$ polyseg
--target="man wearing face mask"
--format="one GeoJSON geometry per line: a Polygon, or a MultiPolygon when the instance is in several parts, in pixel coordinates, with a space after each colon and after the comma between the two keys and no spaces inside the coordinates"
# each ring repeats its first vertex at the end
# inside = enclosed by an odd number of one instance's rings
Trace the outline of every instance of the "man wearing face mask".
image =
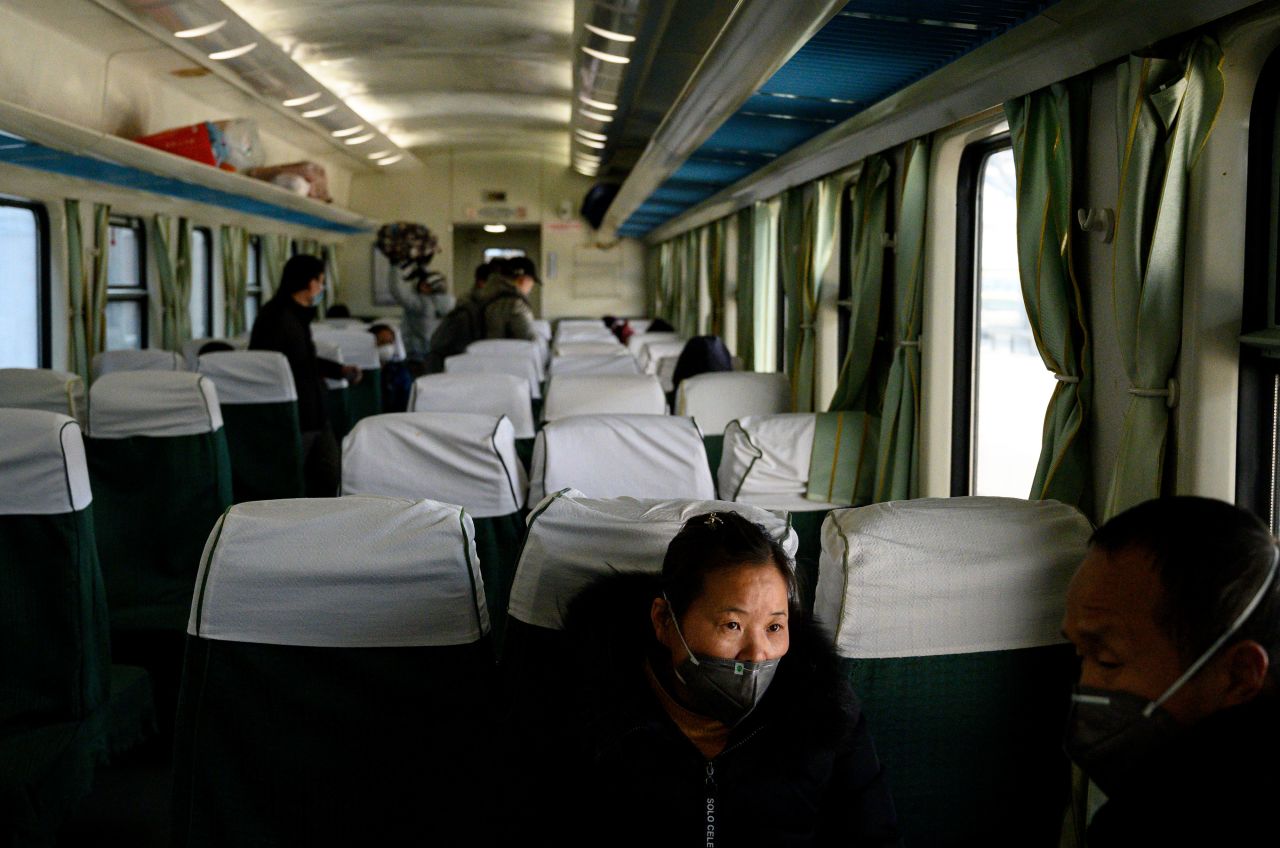
{"type": "Polygon", "coordinates": [[[864,718],[825,636],[805,620],[796,604],[795,574],[786,551],[760,527],[732,511],[693,516],[670,543],[659,578],[633,574],[606,578],[583,591],[569,604],[564,632],[575,649],[564,682],[540,675],[538,692],[512,718],[513,743],[530,749],[515,770],[521,776],[510,795],[516,811],[510,837],[531,845],[542,835],[556,845],[697,845],[880,846],[897,844],[894,807],[864,718]]]}
{"type": "Polygon", "coordinates": [[[1280,550],[1265,525],[1244,509],[1206,498],[1178,497],[1148,501],[1112,519],[1095,533],[1088,554],[1069,587],[1064,632],[1080,654],[1081,668],[1067,730],[1066,751],[1107,799],[1094,815],[1087,832],[1089,848],[1153,844],[1234,845],[1254,841],[1270,828],[1269,809],[1280,789],[1275,763],[1280,755],[1280,684],[1274,659],[1280,656],[1280,550]]]}
{"type": "Polygon", "coordinates": [[[273,297],[261,308],[254,322],[249,349],[278,351],[286,356],[294,379],[302,439],[306,493],[309,497],[335,496],[340,482],[340,452],[325,411],[323,378],[344,379],[357,384],[361,378],[361,370],[355,365],[344,366],[332,361],[318,358],[310,329],[316,310],[314,304],[325,286],[324,262],[315,256],[299,254],[290,258],[284,267],[279,285],[273,297]]]}

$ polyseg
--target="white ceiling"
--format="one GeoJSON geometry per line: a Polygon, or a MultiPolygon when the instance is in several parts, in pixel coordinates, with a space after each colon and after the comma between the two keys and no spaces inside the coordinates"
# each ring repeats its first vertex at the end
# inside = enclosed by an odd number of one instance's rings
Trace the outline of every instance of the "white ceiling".
{"type": "Polygon", "coordinates": [[[573,0],[227,0],[223,2],[279,46],[313,76],[399,145],[409,148],[460,147],[477,145],[566,150],[571,110],[573,30],[573,0]]]}

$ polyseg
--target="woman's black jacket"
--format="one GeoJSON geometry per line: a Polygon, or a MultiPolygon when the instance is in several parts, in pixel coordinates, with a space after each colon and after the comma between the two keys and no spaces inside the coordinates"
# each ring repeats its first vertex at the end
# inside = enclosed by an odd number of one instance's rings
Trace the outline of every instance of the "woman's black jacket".
{"type": "Polygon", "coordinates": [[[547,681],[558,694],[538,693],[545,708],[542,733],[529,726],[522,729],[524,762],[517,772],[517,835],[547,837],[555,844],[710,846],[897,845],[896,819],[886,780],[856,700],[823,633],[805,621],[791,621],[789,649],[760,705],[733,731],[725,751],[708,761],[673,723],[655,697],[643,672],[644,661],[656,645],[648,612],[657,587],[651,577],[630,575],[608,578],[588,588],[571,603],[565,619],[570,661],[563,679],[547,681]]]}
{"type": "Polygon", "coordinates": [[[309,326],[316,309],[303,306],[287,295],[280,295],[273,298],[263,305],[254,322],[249,349],[278,351],[286,356],[293,375],[297,396],[300,430],[304,432],[321,430],[327,419],[324,402],[324,377],[337,379],[342,377],[342,367],[337,363],[317,357],[309,326]]]}

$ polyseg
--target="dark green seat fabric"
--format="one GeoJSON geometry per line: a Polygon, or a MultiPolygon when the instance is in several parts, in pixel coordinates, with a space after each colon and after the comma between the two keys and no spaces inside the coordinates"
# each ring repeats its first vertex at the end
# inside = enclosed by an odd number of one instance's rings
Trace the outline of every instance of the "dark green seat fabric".
{"type": "Polygon", "coordinates": [[[515,443],[516,453],[525,470],[526,475],[530,472],[534,445],[536,441],[536,437],[530,438],[516,438],[515,443]]]}
{"type": "Polygon", "coordinates": [[[482,575],[494,646],[496,650],[501,651],[505,636],[508,601],[518,562],[525,527],[524,520],[525,512],[521,511],[510,515],[474,519],[475,541],[482,575]]]}
{"type": "Polygon", "coordinates": [[[183,629],[188,618],[194,580],[203,546],[216,520],[232,501],[232,481],[226,436],[220,428],[210,434],[164,437],[137,436],[119,439],[86,439],[86,447],[97,515],[99,550],[113,629],[183,629]]]}
{"type": "Polygon", "coordinates": [[[349,388],[345,386],[337,388],[330,386],[325,392],[325,408],[328,421],[339,444],[351,428],[349,406],[349,388]]]}
{"type": "Polygon", "coordinates": [[[713,479],[718,479],[718,471],[723,451],[724,437],[722,434],[704,435],[703,439],[709,466],[712,472],[713,479]]]}
{"type": "Polygon", "coordinates": [[[823,522],[831,509],[789,512],[791,525],[796,532],[798,540],[798,546],[795,558],[796,570],[799,583],[801,607],[807,612],[812,612],[819,573],[819,561],[821,553],[821,530],[823,522]]]}
{"type": "Polygon", "coordinates": [[[892,790],[905,846],[967,846],[997,844],[1055,847],[1069,794],[1070,765],[1062,750],[1063,732],[1075,669],[1074,655],[1070,645],[947,656],[841,660],[859,697],[892,790]]]}
{"type": "Polygon", "coordinates": [[[354,427],[362,418],[382,413],[381,368],[376,369],[362,369],[362,380],[357,384],[351,385],[348,390],[347,431],[354,427]]]}
{"type": "Polygon", "coordinates": [[[222,412],[232,474],[233,497],[235,502],[281,498],[301,497],[305,494],[302,467],[302,450],[296,402],[254,404],[222,404],[222,412]]]}

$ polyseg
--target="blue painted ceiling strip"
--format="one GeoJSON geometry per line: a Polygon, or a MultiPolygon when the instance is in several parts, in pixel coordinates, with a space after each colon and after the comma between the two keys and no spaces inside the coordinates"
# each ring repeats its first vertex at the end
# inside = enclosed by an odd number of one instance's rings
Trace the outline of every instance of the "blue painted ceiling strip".
{"type": "Polygon", "coordinates": [[[18,140],[6,134],[0,149],[0,162],[188,200],[307,227],[345,234],[365,232],[364,228],[336,222],[311,214],[219,189],[204,186],[92,157],[64,152],[28,141],[18,140]]]}
{"type": "Polygon", "coordinates": [[[935,71],[1052,6],[1056,0],[851,0],[717,130],[618,230],[624,236],[641,237],[716,192],[750,175],[781,155],[935,71]]]}

